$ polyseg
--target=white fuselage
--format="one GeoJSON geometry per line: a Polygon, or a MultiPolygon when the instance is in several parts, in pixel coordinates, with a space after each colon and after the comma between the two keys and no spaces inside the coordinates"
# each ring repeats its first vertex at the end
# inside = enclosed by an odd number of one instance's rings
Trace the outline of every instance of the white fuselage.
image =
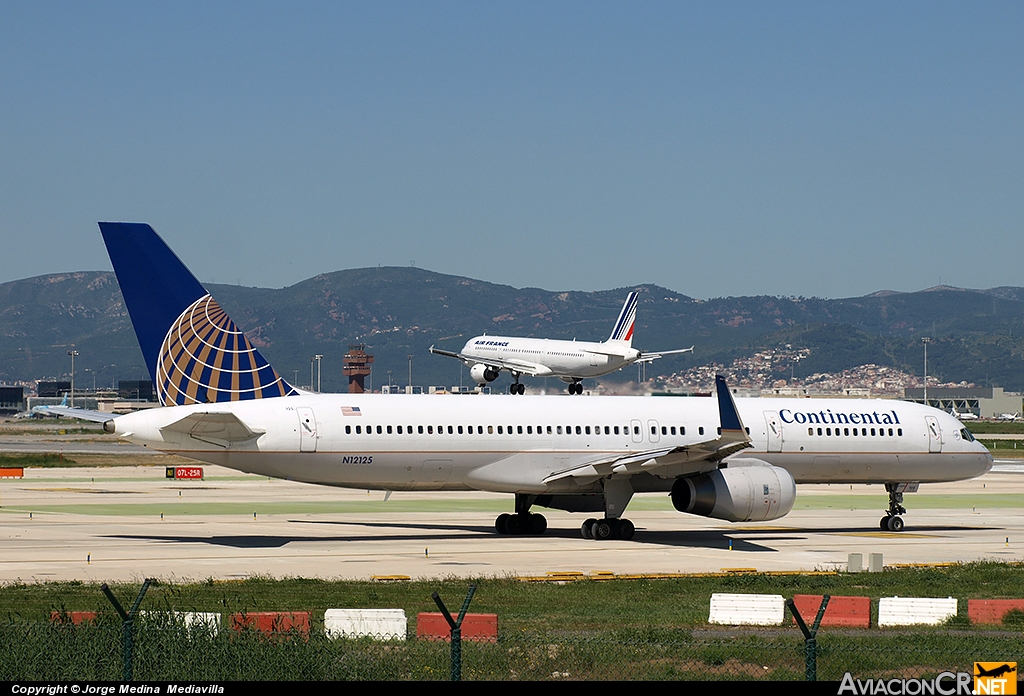
{"type": "MultiPolygon", "coordinates": [[[[600,482],[568,477],[544,483],[551,474],[619,454],[632,454],[714,440],[719,424],[717,398],[593,397],[541,396],[319,394],[157,409],[117,417],[115,431],[125,439],[151,448],[262,475],[326,485],[383,490],[486,490],[511,493],[586,493],[600,489],[600,482]],[[248,441],[216,444],[167,427],[192,413],[232,413],[258,434],[248,441]]],[[[945,412],[909,402],[883,400],[735,399],[753,445],[729,459],[755,458],[788,470],[798,483],[817,482],[863,483],[951,481],[972,478],[988,471],[993,460],[984,446],[972,440],[960,422],[945,412]]],[[[629,475],[633,491],[669,490],[675,478],[717,468],[716,462],[701,460],[629,475]]]]}
{"type": "Polygon", "coordinates": [[[482,335],[469,340],[459,354],[467,365],[479,363],[514,370],[517,362],[521,363],[520,372],[539,377],[549,376],[572,380],[598,377],[618,370],[641,358],[641,352],[622,341],[589,342],[549,339],[482,335]]]}

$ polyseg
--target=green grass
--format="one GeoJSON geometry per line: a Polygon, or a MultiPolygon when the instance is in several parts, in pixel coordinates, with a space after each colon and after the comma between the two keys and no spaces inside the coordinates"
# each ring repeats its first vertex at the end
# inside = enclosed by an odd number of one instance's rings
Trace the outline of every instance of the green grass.
{"type": "Polygon", "coordinates": [[[971,433],[980,434],[1024,434],[1024,422],[998,421],[968,421],[965,425],[971,433]]]}
{"type": "Polygon", "coordinates": [[[0,454],[0,468],[5,467],[36,467],[55,468],[62,467],[73,466],[77,463],[72,459],[55,453],[42,453],[40,454],[0,454]]]}
{"type": "MultiPolygon", "coordinates": [[[[377,495],[365,500],[333,501],[328,500],[236,503],[174,501],[162,503],[140,502],[118,502],[40,505],[3,505],[0,514],[40,513],[79,515],[158,517],[162,512],[165,517],[222,515],[251,517],[254,511],[259,515],[358,514],[456,512],[500,513],[509,511],[509,501],[502,498],[472,499],[404,499],[399,495],[386,502],[377,495]]],[[[974,491],[963,494],[914,494],[907,499],[914,509],[922,510],[979,508],[986,509],[1002,508],[1015,509],[1024,507],[1024,496],[991,492],[974,491]]],[[[883,510],[887,500],[884,494],[798,494],[794,510],[883,510]]],[[[635,497],[630,509],[648,511],[674,511],[669,496],[645,495],[635,497]]],[[[85,482],[90,479],[61,479],[59,483],[85,482]]]]}
{"type": "MultiPolygon", "coordinates": [[[[238,582],[160,583],[150,588],[142,608],[214,612],[269,611],[311,611],[315,621],[321,621],[325,610],[332,607],[403,608],[411,616],[423,611],[437,611],[430,594],[437,590],[449,607],[460,608],[470,582],[478,584],[471,611],[498,613],[504,631],[593,631],[605,633],[621,630],[694,628],[706,625],[710,596],[714,591],[774,594],[824,594],[878,597],[888,596],[959,597],[961,613],[966,614],[968,598],[1009,598],[1023,596],[1020,579],[1024,570],[1020,565],[978,563],[939,568],[899,569],[876,574],[772,575],[755,574],[726,577],[695,577],[641,580],[587,580],[563,584],[522,582],[512,578],[482,578],[473,581],[449,578],[410,582],[334,581],[298,578],[278,580],[255,578],[238,582]]],[[[67,582],[36,584],[8,583],[0,593],[0,620],[33,621],[47,620],[52,610],[99,610],[110,615],[110,606],[96,583],[67,582]]],[[[123,605],[130,604],[139,590],[140,583],[111,586],[123,605]]]]}

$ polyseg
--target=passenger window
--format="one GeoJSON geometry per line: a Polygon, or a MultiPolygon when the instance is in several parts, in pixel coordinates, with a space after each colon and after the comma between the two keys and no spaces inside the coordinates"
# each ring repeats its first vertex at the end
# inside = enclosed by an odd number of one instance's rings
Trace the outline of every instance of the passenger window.
{"type": "Polygon", "coordinates": [[[575,427],[575,433],[578,435],[582,434],[581,428],[582,427],[578,425],[576,426],[575,427]]]}
{"type": "Polygon", "coordinates": [[[813,428],[808,428],[808,434],[809,436],[813,436],[814,432],[813,428]]]}
{"type": "Polygon", "coordinates": [[[636,435],[640,435],[640,427],[638,426],[634,426],[634,434],[636,435]]]}
{"type": "Polygon", "coordinates": [[[897,434],[898,436],[902,436],[903,435],[902,428],[898,428],[900,429],[897,429],[897,434]]]}
{"type": "Polygon", "coordinates": [[[844,434],[845,436],[849,436],[849,430],[848,428],[844,428],[844,434]]]}
{"type": "Polygon", "coordinates": [[[557,427],[557,434],[560,435],[562,434],[562,426],[560,425],[558,426],[557,427]]]}
{"type": "Polygon", "coordinates": [[[427,428],[427,433],[429,434],[433,434],[433,427],[432,425],[428,425],[427,428]]]}
{"type": "Polygon", "coordinates": [[[671,426],[670,430],[671,434],[672,435],[676,435],[676,426],[671,426]]]}
{"type": "Polygon", "coordinates": [[[356,433],[357,434],[361,434],[361,426],[357,425],[355,429],[356,433]]]}
{"type": "Polygon", "coordinates": [[[463,433],[463,427],[464,426],[461,425],[457,426],[457,433],[460,435],[464,434],[463,433]]]}
{"type": "Polygon", "coordinates": [[[397,434],[403,434],[403,426],[399,425],[397,427],[397,434]]]}
{"type": "Polygon", "coordinates": [[[494,434],[494,430],[492,425],[488,425],[487,428],[487,433],[490,434],[494,434]]]}
{"type": "Polygon", "coordinates": [[[529,425],[527,427],[527,434],[533,434],[533,426],[529,425]]]}
{"type": "Polygon", "coordinates": [[[422,434],[424,433],[424,429],[422,425],[421,425],[417,427],[418,434],[422,434]]]}
{"type": "Polygon", "coordinates": [[[498,427],[497,425],[497,433],[499,434],[503,434],[503,426],[499,425],[498,427]]]}
{"type": "Polygon", "coordinates": [[[449,425],[448,427],[447,425],[447,430],[448,434],[454,434],[454,431],[453,426],[449,425]]]}
{"type": "Polygon", "coordinates": [[[345,430],[346,434],[351,434],[351,426],[346,425],[345,430]]]}
{"type": "Polygon", "coordinates": [[[523,428],[520,424],[520,426],[517,426],[517,434],[522,434],[523,432],[523,428]]]}
{"type": "Polygon", "coordinates": [[[547,427],[546,425],[546,433],[549,435],[553,434],[552,433],[552,426],[548,425],[547,427]]]}
{"type": "Polygon", "coordinates": [[[392,426],[390,425],[389,424],[386,428],[387,435],[388,434],[392,434],[392,426]]]}
{"type": "Polygon", "coordinates": [[[704,435],[704,427],[702,426],[701,425],[698,429],[699,436],[700,435],[704,435]]]}

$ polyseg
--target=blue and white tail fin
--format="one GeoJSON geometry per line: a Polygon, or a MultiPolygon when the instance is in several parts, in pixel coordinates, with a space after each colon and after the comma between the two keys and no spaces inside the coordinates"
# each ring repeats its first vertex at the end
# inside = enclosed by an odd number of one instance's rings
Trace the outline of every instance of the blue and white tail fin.
{"type": "Polygon", "coordinates": [[[252,345],[200,283],[148,224],[99,222],[100,228],[144,357],[160,401],[164,406],[235,401],[284,396],[296,393],[252,345]]]}
{"type": "Polygon", "coordinates": [[[638,293],[634,291],[629,293],[623,306],[614,328],[608,340],[625,342],[627,344],[631,344],[638,301],[638,293]]]}

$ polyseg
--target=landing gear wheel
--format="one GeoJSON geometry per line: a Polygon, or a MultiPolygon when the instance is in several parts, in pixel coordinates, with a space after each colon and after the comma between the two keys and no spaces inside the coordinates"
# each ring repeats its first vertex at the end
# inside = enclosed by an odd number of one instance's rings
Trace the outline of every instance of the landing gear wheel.
{"type": "Polygon", "coordinates": [[[523,525],[521,516],[517,514],[513,514],[508,516],[505,523],[505,534],[512,535],[518,535],[522,533],[524,525],[523,525]]]}
{"type": "Polygon", "coordinates": [[[547,528],[546,518],[541,514],[530,514],[527,519],[527,528],[531,535],[543,535],[547,528]]]}
{"type": "Polygon", "coordinates": [[[880,530],[889,530],[889,522],[892,516],[887,515],[882,517],[879,523],[880,530]]]}
{"type": "Polygon", "coordinates": [[[635,527],[631,521],[627,519],[619,519],[617,527],[617,538],[628,541],[633,538],[635,531],[635,527]]]}
{"type": "Polygon", "coordinates": [[[517,385],[517,394],[520,395],[524,395],[525,391],[525,385],[524,385],[520,383],[518,384],[517,385]]]}
{"type": "Polygon", "coordinates": [[[615,533],[615,520],[602,519],[593,526],[593,535],[595,539],[602,540],[606,540],[614,537],[615,533]]]}
{"type": "Polygon", "coordinates": [[[508,518],[512,516],[507,513],[502,513],[496,518],[495,523],[495,529],[498,534],[507,534],[506,530],[508,518]]]}
{"type": "Polygon", "coordinates": [[[514,383],[509,385],[509,393],[512,395],[516,395],[517,393],[517,384],[514,383]]]}
{"type": "Polygon", "coordinates": [[[901,517],[897,516],[890,516],[887,524],[889,531],[898,532],[903,531],[905,524],[901,517]]]}
{"type": "Polygon", "coordinates": [[[584,539],[593,539],[594,537],[593,531],[594,527],[597,523],[597,519],[589,518],[580,527],[581,535],[584,539]]]}
{"type": "Polygon", "coordinates": [[[581,395],[583,390],[582,384],[578,382],[573,382],[568,387],[568,393],[571,395],[581,395]]]}

